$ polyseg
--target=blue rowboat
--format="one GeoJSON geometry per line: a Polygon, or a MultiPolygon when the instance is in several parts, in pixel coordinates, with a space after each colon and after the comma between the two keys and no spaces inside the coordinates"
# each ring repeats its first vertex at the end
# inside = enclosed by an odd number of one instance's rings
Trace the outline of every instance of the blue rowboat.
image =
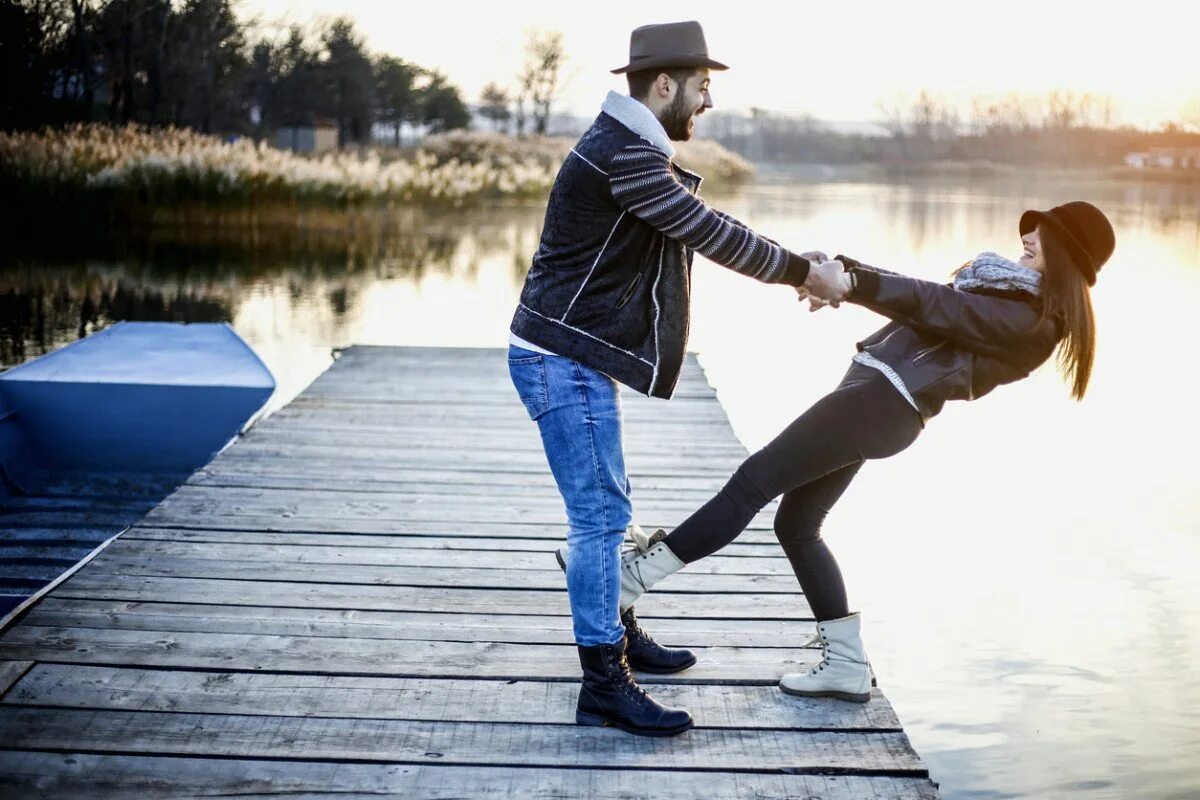
{"type": "Polygon", "coordinates": [[[181,324],[149,322],[123,322],[0,374],[0,400],[7,408],[8,420],[0,420],[0,436],[5,421],[14,420],[24,438],[28,452],[15,455],[14,472],[19,475],[26,468],[102,472],[179,472],[201,467],[261,410],[275,389],[275,380],[266,366],[229,325],[222,323],[181,324]]]}

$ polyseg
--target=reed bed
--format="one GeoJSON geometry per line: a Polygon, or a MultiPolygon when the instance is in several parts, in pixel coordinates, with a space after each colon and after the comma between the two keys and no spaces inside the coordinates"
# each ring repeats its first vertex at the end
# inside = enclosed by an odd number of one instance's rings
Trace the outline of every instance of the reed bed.
{"type": "MultiPolygon", "coordinates": [[[[563,138],[514,139],[494,133],[463,131],[428,137],[416,150],[399,151],[377,148],[360,151],[339,151],[311,157],[242,139],[227,141],[188,130],[79,125],[30,133],[0,133],[0,184],[11,196],[22,197],[35,206],[83,204],[131,209],[195,205],[224,208],[270,205],[348,207],[377,203],[458,205],[479,200],[544,198],[574,141],[563,138]]],[[[751,165],[714,142],[696,141],[681,147],[680,162],[720,181],[739,181],[751,175],[751,165]]]]}

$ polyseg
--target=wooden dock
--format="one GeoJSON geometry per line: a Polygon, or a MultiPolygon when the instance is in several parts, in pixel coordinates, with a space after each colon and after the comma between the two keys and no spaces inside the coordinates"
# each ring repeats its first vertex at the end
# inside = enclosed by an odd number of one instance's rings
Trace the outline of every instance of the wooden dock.
{"type": "MultiPolygon", "coordinates": [[[[0,635],[0,798],[20,797],[389,796],[412,798],[825,798],[936,798],[937,790],[882,693],[866,705],[788,697],[774,687],[781,673],[815,662],[819,651],[798,648],[814,630],[811,614],[770,529],[771,508],[735,544],[670,579],[637,606],[646,628],[665,644],[698,648],[700,663],[677,676],[642,677],[659,699],[691,709],[697,728],[673,739],[653,739],[573,725],[579,666],[572,639],[565,584],[551,552],[564,537],[565,517],[533,425],[515,397],[501,350],[353,347],[293,403],[258,424],[0,635]]],[[[635,520],[646,528],[675,526],[720,486],[746,455],[694,358],[689,357],[676,398],[667,404],[625,392],[626,447],[634,490],[635,520]]]]}

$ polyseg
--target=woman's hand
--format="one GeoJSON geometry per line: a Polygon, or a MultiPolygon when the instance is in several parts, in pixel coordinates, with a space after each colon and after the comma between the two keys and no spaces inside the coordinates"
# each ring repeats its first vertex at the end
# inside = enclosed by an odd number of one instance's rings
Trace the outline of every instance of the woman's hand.
{"type": "Polygon", "coordinates": [[[842,262],[835,260],[827,260],[819,264],[815,264],[810,267],[807,278],[802,287],[798,287],[797,291],[802,297],[811,295],[835,303],[839,303],[847,298],[850,290],[850,285],[842,262]]]}
{"type": "Polygon", "coordinates": [[[806,282],[804,286],[796,287],[799,300],[809,299],[811,313],[829,305],[836,308],[848,297],[853,287],[850,275],[844,271],[840,262],[835,260],[822,263],[817,274],[810,271],[811,280],[806,282]]]}

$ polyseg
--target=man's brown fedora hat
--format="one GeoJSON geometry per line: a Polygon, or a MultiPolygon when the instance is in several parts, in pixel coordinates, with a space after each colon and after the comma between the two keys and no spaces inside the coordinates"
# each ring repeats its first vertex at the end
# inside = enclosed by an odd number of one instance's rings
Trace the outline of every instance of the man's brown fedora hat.
{"type": "Polygon", "coordinates": [[[655,68],[688,67],[706,67],[712,70],[727,70],[728,66],[710,58],[701,24],[695,21],[647,25],[636,29],[631,33],[629,64],[611,71],[616,74],[655,68]]]}

